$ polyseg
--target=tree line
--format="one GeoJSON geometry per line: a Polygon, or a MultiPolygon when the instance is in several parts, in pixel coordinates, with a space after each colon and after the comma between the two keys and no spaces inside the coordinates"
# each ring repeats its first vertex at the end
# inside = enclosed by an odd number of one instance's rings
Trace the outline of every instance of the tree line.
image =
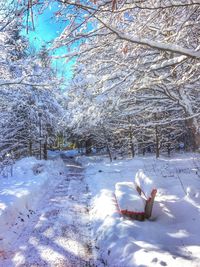
{"type": "Polygon", "coordinates": [[[30,155],[38,152],[41,138],[41,122],[43,143],[45,152],[48,143],[54,142],[57,133],[65,131],[65,135],[79,146],[86,146],[88,154],[93,146],[98,150],[104,149],[108,151],[111,161],[117,154],[133,156],[137,153],[145,154],[146,152],[155,153],[158,158],[162,150],[169,154],[176,149],[198,150],[200,145],[200,131],[199,127],[200,109],[199,95],[200,77],[199,73],[200,47],[199,39],[200,27],[200,6],[199,1],[192,0],[160,1],[154,0],[142,1],[138,0],[124,1],[113,0],[109,1],[74,1],[62,0],[42,1],[26,0],[7,6],[8,13],[1,20],[0,26],[1,38],[1,78],[0,82],[1,98],[1,154],[2,158],[11,151],[16,155],[30,155]],[[44,47],[37,55],[30,55],[28,42],[20,36],[20,28],[23,24],[21,18],[25,14],[27,19],[25,27],[34,27],[34,15],[40,14],[51,5],[56,5],[56,11],[54,15],[58,21],[66,22],[66,27],[48,48],[48,52],[44,47]],[[60,94],[59,83],[54,72],[50,66],[50,60],[61,57],[70,60],[75,57],[74,76],[64,96],[60,94]],[[62,47],[68,48],[68,53],[57,56],[49,56],[50,52],[62,47]]]}
{"type": "Polygon", "coordinates": [[[63,124],[58,122],[63,117],[64,111],[62,103],[63,99],[60,90],[60,82],[56,77],[55,73],[51,66],[49,57],[45,47],[37,52],[32,49],[27,39],[21,33],[24,26],[23,21],[23,17],[9,15],[11,11],[16,10],[15,1],[6,7],[6,3],[0,7],[1,14],[0,19],[0,111],[0,168],[4,173],[4,169],[16,159],[27,156],[36,156],[41,159],[47,159],[47,148],[55,142],[57,134],[62,130],[63,124]]]}
{"type": "Polygon", "coordinates": [[[199,62],[200,4],[196,1],[169,1],[165,0],[159,1],[152,0],[144,1],[132,1],[98,1],[94,3],[82,1],[77,2],[63,1],[63,13],[72,6],[79,10],[79,14],[73,14],[74,22],[64,31],[62,36],[55,41],[54,46],[57,47],[79,41],[81,43],[78,48],[65,56],[69,58],[77,55],[77,61],[73,79],[69,93],[70,124],[75,135],[85,137],[97,146],[106,146],[110,155],[120,151],[125,154],[130,153],[133,157],[135,153],[155,152],[158,158],[162,150],[170,154],[171,150],[184,147],[188,150],[198,150],[200,145],[200,131],[199,122],[200,108],[199,101],[200,93],[199,62]],[[80,19],[80,12],[85,15],[80,19]]]}

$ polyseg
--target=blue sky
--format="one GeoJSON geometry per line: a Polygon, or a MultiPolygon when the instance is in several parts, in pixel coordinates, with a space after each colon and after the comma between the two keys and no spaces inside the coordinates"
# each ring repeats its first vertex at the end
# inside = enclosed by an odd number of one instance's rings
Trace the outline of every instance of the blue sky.
{"type": "MultiPolygon", "coordinates": [[[[43,45],[47,45],[47,48],[50,44],[50,42],[60,35],[60,34],[66,26],[68,22],[60,22],[62,21],[56,19],[55,14],[55,13],[58,9],[58,4],[54,3],[55,4],[50,4],[48,8],[39,15],[38,14],[38,10],[34,10],[34,19],[35,29],[30,29],[32,28],[31,21],[30,24],[30,28],[28,34],[26,33],[26,29],[24,29],[23,34],[24,35],[29,39],[31,45],[35,47],[36,50],[39,50],[43,45]]],[[[75,60],[66,63],[66,59],[54,59],[52,62],[53,67],[56,67],[58,70],[58,75],[64,77],[68,82],[72,78],[73,72],[73,67],[75,60]]],[[[64,48],[60,48],[53,52],[57,55],[66,54],[67,50],[64,48]]]]}

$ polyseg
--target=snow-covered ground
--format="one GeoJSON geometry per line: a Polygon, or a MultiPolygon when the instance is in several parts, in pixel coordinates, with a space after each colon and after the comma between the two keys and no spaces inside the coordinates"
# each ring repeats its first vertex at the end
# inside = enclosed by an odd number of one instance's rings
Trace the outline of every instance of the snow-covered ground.
{"type": "Polygon", "coordinates": [[[51,161],[39,161],[33,158],[29,158],[18,161],[15,165],[13,177],[5,178],[1,177],[0,198],[0,266],[47,266],[84,267],[88,266],[133,267],[167,266],[172,267],[200,267],[200,237],[199,233],[200,217],[200,154],[181,154],[170,158],[138,157],[134,159],[116,160],[111,164],[107,158],[95,156],[90,157],[78,156],[77,161],[83,163],[83,168],[74,162],[73,157],[77,156],[77,152],[62,152],[56,151],[50,153],[51,161]],[[142,221],[135,221],[121,215],[118,211],[114,194],[116,182],[132,182],[136,174],[140,169],[153,180],[158,190],[155,200],[152,217],[148,220],[142,221]],[[64,165],[62,160],[58,159],[60,155],[64,160],[64,165]]]}
{"type": "Polygon", "coordinates": [[[18,162],[14,167],[14,179],[2,187],[2,201],[5,201],[4,193],[8,191],[17,196],[13,200],[12,205],[7,205],[5,212],[4,217],[0,217],[0,221],[2,222],[1,233],[4,243],[0,245],[0,267],[29,266],[63,266],[70,267],[93,266],[93,260],[89,217],[88,210],[89,196],[88,187],[85,181],[83,168],[72,159],[61,152],[56,151],[49,154],[53,160],[49,161],[38,161],[34,158],[24,159],[18,162]],[[36,166],[40,169],[40,173],[34,174],[36,166]],[[64,162],[60,159],[56,159],[60,156],[63,158],[64,162]],[[18,198],[20,198],[20,206],[18,203],[18,198]],[[11,235],[16,238],[11,239],[11,235]],[[17,194],[15,189],[17,186],[17,194]],[[26,194],[22,194],[26,191],[26,194]]]}
{"type": "Polygon", "coordinates": [[[9,249],[9,248],[18,237],[21,232],[34,214],[38,204],[42,197],[56,185],[63,177],[65,173],[65,166],[62,160],[58,159],[45,161],[44,160],[40,161],[33,157],[29,157],[17,161],[13,168],[13,175],[6,178],[0,177],[1,182],[0,185],[0,254],[9,249]]]}
{"type": "Polygon", "coordinates": [[[182,267],[200,267],[200,237],[199,233],[200,219],[200,154],[181,154],[170,158],[161,158],[156,160],[154,157],[138,157],[132,160],[117,160],[111,163],[108,159],[96,157],[79,157],[78,161],[82,162],[86,169],[86,174],[87,180],[92,196],[91,203],[90,218],[93,224],[93,237],[96,243],[95,250],[99,266],[120,267],[132,267],[136,266],[145,267],[157,266],[182,267]],[[115,184],[118,182],[129,182],[133,181],[136,173],[141,168],[146,175],[153,179],[158,190],[153,209],[153,214],[150,220],[146,220],[143,222],[132,220],[119,214],[114,196],[115,184]]]}

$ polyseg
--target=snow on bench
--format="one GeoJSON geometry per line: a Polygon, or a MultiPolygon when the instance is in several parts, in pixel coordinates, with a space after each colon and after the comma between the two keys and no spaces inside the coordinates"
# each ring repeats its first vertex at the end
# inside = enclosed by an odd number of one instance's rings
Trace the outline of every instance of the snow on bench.
{"type": "Polygon", "coordinates": [[[135,219],[140,220],[151,217],[152,210],[155,196],[158,190],[154,188],[153,182],[150,178],[146,176],[142,170],[139,170],[136,174],[134,183],[130,182],[125,182],[117,183],[115,186],[115,194],[118,206],[119,209],[121,214],[127,215],[135,219]]]}
{"type": "Polygon", "coordinates": [[[122,214],[130,216],[136,219],[138,218],[142,220],[144,219],[145,201],[145,200],[141,198],[141,197],[138,193],[134,185],[134,183],[128,182],[120,182],[122,183],[117,183],[115,186],[115,194],[119,209],[122,214]]]}

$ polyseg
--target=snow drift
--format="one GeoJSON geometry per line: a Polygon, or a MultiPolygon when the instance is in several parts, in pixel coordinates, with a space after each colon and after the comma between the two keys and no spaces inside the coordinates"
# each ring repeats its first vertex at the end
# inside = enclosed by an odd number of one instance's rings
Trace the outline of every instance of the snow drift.
{"type": "Polygon", "coordinates": [[[45,193],[56,185],[64,174],[64,169],[66,168],[62,160],[58,159],[45,161],[44,160],[40,161],[32,157],[19,160],[14,166],[13,170],[14,176],[6,178],[1,177],[0,192],[0,251],[5,249],[9,249],[9,246],[14,242],[21,232],[31,216],[34,215],[36,209],[39,201],[44,195],[45,193]]]}

